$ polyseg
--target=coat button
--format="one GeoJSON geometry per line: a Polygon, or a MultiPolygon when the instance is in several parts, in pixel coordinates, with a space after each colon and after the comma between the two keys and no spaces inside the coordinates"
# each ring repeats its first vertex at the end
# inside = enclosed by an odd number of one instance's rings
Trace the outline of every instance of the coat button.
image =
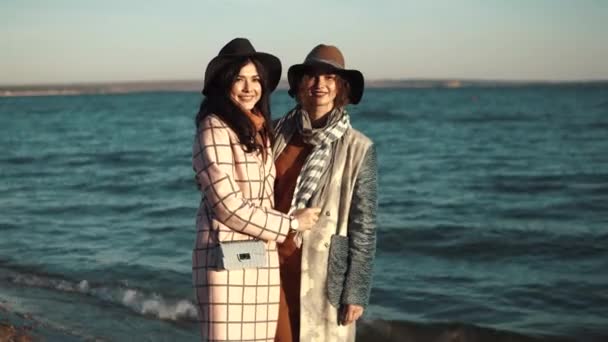
{"type": "Polygon", "coordinates": [[[330,211],[326,211],[325,214],[326,216],[330,216],[330,211]]]}
{"type": "Polygon", "coordinates": [[[324,245],[326,248],[329,247],[329,243],[325,242],[327,243],[324,243],[324,245]]]}

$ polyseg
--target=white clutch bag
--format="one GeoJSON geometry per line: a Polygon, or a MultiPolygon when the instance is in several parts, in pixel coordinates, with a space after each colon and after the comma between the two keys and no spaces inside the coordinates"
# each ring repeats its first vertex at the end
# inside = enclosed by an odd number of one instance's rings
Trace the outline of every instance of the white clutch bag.
{"type": "Polygon", "coordinates": [[[254,268],[266,267],[267,265],[265,242],[260,240],[245,240],[241,241],[235,241],[221,242],[219,246],[219,268],[227,270],[236,270],[254,268]]]}

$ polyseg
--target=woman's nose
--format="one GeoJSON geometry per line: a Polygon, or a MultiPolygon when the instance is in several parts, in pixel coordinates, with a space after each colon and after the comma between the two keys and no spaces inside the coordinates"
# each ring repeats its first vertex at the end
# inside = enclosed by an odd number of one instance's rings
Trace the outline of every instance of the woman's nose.
{"type": "Polygon", "coordinates": [[[321,86],[325,84],[326,82],[325,77],[321,76],[317,76],[316,79],[316,81],[317,85],[321,86]]]}

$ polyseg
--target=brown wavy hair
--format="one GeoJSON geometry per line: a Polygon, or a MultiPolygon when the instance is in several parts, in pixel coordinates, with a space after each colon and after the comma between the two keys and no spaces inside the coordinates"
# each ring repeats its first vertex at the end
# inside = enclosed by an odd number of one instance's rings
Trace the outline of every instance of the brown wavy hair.
{"type": "Polygon", "coordinates": [[[315,68],[316,69],[310,69],[301,74],[297,76],[296,81],[297,86],[296,101],[301,104],[302,89],[300,87],[303,76],[306,75],[313,77],[324,74],[336,74],[336,97],[334,100],[334,108],[339,108],[344,107],[350,103],[350,98],[349,98],[351,90],[350,85],[346,80],[333,70],[327,70],[315,68]]]}

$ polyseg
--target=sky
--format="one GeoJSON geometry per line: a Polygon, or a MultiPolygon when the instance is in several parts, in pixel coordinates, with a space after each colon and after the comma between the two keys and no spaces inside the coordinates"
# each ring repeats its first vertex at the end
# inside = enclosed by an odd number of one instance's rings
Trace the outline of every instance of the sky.
{"type": "Polygon", "coordinates": [[[303,61],[307,53],[318,43],[336,45],[344,53],[347,68],[359,69],[368,80],[387,79],[477,79],[500,80],[595,80],[608,78],[608,0],[310,0],[304,1],[276,0],[0,0],[0,85],[13,85],[162,80],[202,80],[206,65],[228,41],[236,37],[248,37],[257,50],[274,54],[282,60],[284,79],[289,66],[303,61]]]}

